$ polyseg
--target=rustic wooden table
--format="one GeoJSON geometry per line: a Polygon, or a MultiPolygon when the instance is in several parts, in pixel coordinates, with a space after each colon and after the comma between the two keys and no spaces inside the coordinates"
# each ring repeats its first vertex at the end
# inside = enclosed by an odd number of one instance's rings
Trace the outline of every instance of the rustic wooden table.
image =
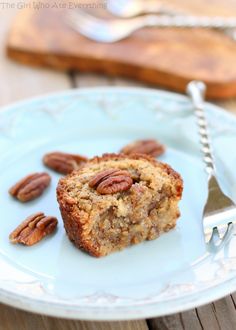
{"type": "MultiPolygon", "coordinates": [[[[163,330],[167,329],[174,330],[187,329],[196,330],[200,329],[213,330],[231,330],[236,329],[236,293],[225,298],[202,307],[170,316],[147,320],[116,322],[97,322],[75,321],[66,320],[38,315],[22,311],[0,304],[0,330],[41,330],[46,329],[56,330],[96,329],[107,330],[111,329],[138,330],[158,329],[163,330]]],[[[63,90],[73,88],[80,88],[90,86],[113,85],[137,85],[136,83],[117,78],[111,78],[89,74],[82,74],[73,72],[67,73],[62,73],[39,69],[35,69],[19,65],[8,60],[4,53],[4,40],[12,17],[14,13],[10,10],[2,12],[0,8],[0,44],[3,46],[0,49],[0,103],[1,106],[17,100],[45,93],[63,90]]],[[[220,103],[231,112],[236,112],[236,100],[232,100],[220,103]]]]}

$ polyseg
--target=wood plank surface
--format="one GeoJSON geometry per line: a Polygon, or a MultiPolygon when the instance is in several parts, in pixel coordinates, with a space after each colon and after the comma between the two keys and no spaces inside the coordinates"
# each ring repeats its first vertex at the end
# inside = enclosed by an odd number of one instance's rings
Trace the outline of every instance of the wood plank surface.
{"type": "Polygon", "coordinates": [[[26,312],[11,308],[7,306],[0,304],[0,330],[148,330],[145,320],[137,321],[111,322],[93,322],[70,320],[66,320],[62,319],[43,316],[26,312]]]}
{"type": "MultiPolygon", "coordinates": [[[[200,329],[209,330],[232,330],[236,329],[236,293],[232,295],[211,304],[189,311],[159,318],[147,320],[123,322],[93,322],[66,320],[38,315],[18,310],[14,308],[0,304],[0,330],[105,330],[196,330],[200,329]]],[[[56,73],[52,71],[44,70],[37,70],[21,66],[11,62],[5,58],[3,50],[3,42],[6,31],[13,13],[8,12],[0,13],[0,39],[2,47],[0,49],[0,104],[6,104],[10,102],[35,95],[68,88],[73,87],[82,87],[112,85],[121,85],[125,86],[141,84],[118,78],[109,78],[92,74],[76,74],[56,73]]],[[[229,109],[229,111],[236,113],[236,100],[231,100],[222,104],[229,109]]]]}
{"type": "MultiPolygon", "coordinates": [[[[100,43],[88,39],[78,33],[68,25],[67,15],[70,15],[72,10],[61,10],[54,8],[36,10],[31,7],[21,11],[14,22],[8,37],[7,49],[8,56],[17,61],[30,65],[51,67],[62,70],[73,70],[77,69],[86,72],[100,72],[115,76],[131,77],[138,80],[178,91],[184,92],[187,83],[192,80],[202,80],[208,85],[207,94],[210,98],[221,99],[236,96],[236,43],[228,36],[216,30],[197,29],[145,28],[137,31],[130,37],[112,44],[100,43]]],[[[236,6],[232,1],[216,0],[211,0],[210,5],[206,5],[206,1],[201,0],[190,1],[173,1],[178,10],[188,13],[196,13],[208,15],[215,15],[221,12],[228,17],[236,14],[236,6]]]]}

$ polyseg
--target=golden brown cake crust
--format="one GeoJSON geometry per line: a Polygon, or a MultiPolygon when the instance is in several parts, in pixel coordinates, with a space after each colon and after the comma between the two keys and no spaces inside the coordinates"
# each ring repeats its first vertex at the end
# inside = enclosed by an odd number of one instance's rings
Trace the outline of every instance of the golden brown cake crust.
{"type": "Polygon", "coordinates": [[[98,257],[123,248],[129,245],[138,243],[146,239],[153,239],[159,236],[162,232],[166,231],[175,226],[176,221],[180,214],[178,208],[177,204],[182,195],[183,183],[181,176],[168,165],[160,162],[149,156],[140,154],[127,155],[121,154],[105,154],[100,157],[95,157],[82,166],[79,170],[74,171],[70,174],[60,180],[57,189],[57,197],[65,228],[69,238],[78,247],[88,252],[92,255],[98,257]],[[92,176],[100,171],[111,167],[123,169],[130,171],[134,181],[133,185],[128,192],[121,192],[116,194],[103,196],[90,187],[88,183],[92,176]],[[143,176],[148,178],[141,179],[141,183],[135,181],[136,172],[142,172],[143,176]],[[146,214],[141,222],[141,215],[145,208],[146,214]],[[154,180],[149,187],[148,180],[154,180]],[[157,225],[157,219],[163,219],[159,222],[157,225]],[[158,204],[155,198],[158,196],[158,204]],[[114,208],[116,212],[114,217],[114,208]]]}

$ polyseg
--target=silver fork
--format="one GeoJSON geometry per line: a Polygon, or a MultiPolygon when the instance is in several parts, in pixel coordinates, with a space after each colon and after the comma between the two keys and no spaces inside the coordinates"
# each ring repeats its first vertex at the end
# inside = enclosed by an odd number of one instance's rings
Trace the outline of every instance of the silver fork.
{"type": "Polygon", "coordinates": [[[192,101],[199,129],[200,141],[202,148],[203,158],[208,176],[208,195],[203,214],[203,226],[205,238],[205,241],[208,245],[209,249],[213,250],[220,249],[232,236],[234,228],[234,224],[236,221],[236,205],[230,198],[223,193],[217,180],[216,175],[214,162],[210,145],[207,123],[204,111],[204,98],[206,87],[204,83],[199,81],[192,81],[187,86],[186,90],[192,101]]]}
{"type": "MultiPolygon", "coordinates": [[[[126,18],[131,18],[139,15],[148,14],[158,14],[175,15],[179,14],[187,16],[189,14],[182,11],[177,8],[172,4],[170,5],[157,0],[150,0],[146,1],[140,0],[109,0],[107,3],[107,10],[114,15],[119,17],[126,18]]],[[[234,29],[230,29],[226,28],[223,32],[231,38],[231,39],[236,40],[236,32],[234,29]]]]}
{"type": "Polygon", "coordinates": [[[106,20],[95,17],[83,11],[76,9],[69,12],[66,18],[69,25],[75,30],[89,39],[99,42],[112,43],[123,39],[129,36],[136,31],[145,27],[158,27],[163,28],[172,27],[181,28],[185,27],[192,28],[200,28],[232,29],[236,27],[236,18],[232,17],[228,18],[218,17],[204,17],[176,15],[177,16],[161,15],[146,15],[125,19],[118,19],[106,20]]]}

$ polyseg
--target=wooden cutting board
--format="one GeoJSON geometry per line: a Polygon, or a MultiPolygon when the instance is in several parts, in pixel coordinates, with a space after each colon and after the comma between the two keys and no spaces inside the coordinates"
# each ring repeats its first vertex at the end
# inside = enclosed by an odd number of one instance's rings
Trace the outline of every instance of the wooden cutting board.
{"type": "MultiPolygon", "coordinates": [[[[66,14],[65,10],[51,7],[37,10],[31,7],[20,11],[13,22],[7,41],[7,53],[10,58],[29,65],[50,67],[62,70],[70,70],[74,69],[85,72],[98,72],[132,78],[158,86],[181,92],[185,91],[186,84],[191,80],[196,79],[203,80],[208,86],[208,98],[221,99],[236,96],[236,43],[222,33],[211,30],[168,29],[146,28],[136,32],[133,36],[113,44],[102,44],[89,40],[77,33],[68,26],[65,19],[66,14]]],[[[235,1],[211,0],[209,5],[205,0],[197,0],[193,2],[188,0],[168,0],[184,12],[193,12],[197,14],[217,15],[221,14],[225,16],[236,14],[236,6],[235,1]]]]}

